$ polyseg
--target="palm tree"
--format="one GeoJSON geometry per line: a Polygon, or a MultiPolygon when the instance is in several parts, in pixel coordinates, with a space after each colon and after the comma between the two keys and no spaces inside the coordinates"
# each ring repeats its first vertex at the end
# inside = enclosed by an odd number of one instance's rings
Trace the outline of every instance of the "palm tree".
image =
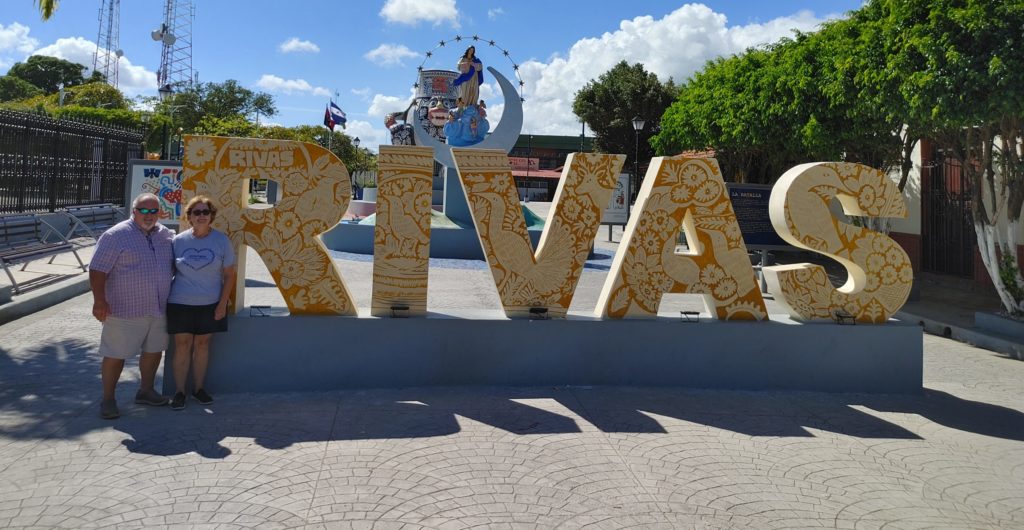
{"type": "Polygon", "coordinates": [[[58,6],[60,0],[34,0],[35,3],[39,8],[42,20],[47,20],[51,18],[58,6]]]}

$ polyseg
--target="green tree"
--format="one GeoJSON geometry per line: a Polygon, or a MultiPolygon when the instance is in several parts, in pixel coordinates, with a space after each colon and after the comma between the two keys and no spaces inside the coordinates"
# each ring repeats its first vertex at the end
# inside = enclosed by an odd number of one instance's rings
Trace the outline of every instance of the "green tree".
{"type": "Polygon", "coordinates": [[[49,20],[55,12],[59,4],[59,0],[33,0],[39,9],[42,20],[49,20]]]}
{"type": "Polygon", "coordinates": [[[129,106],[128,101],[119,90],[104,82],[91,82],[66,90],[65,104],[87,107],[127,109],[129,106]]]}
{"type": "Polygon", "coordinates": [[[596,80],[592,80],[575,95],[572,112],[590,126],[596,137],[596,147],[600,152],[628,154],[627,166],[631,169],[637,137],[632,123],[633,117],[642,117],[646,124],[639,134],[639,158],[641,162],[647,161],[654,155],[648,139],[659,130],[662,114],[675,98],[676,89],[671,79],[666,83],[660,82],[655,74],[646,71],[641,64],[630,65],[623,60],[596,80]]]}
{"type": "Polygon", "coordinates": [[[7,75],[17,77],[30,83],[49,94],[58,92],[62,84],[66,87],[84,83],[83,71],[86,67],[80,64],[49,56],[33,55],[24,62],[17,62],[9,70],[7,75]]]}
{"type": "Polygon", "coordinates": [[[37,87],[17,77],[5,75],[0,77],[0,102],[23,100],[34,96],[41,95],[42,91],[37,87]]]}
{"type": "Polygon", "coordinates": [[[911,169],[911,155],[923,126],[908,117],[905,102],[894,84],[901,74],[889,61],[884,41],[879,38],[880,24],[874,19],[856,16],[830,23],[816,33],[797,33],[795,37],[731,57],[710,62],[681,88],[679,97],[665,114],[662,132],[653,141],[659,153],[668,154],[682,150],[714,149],[727,179],[770,183],[795,164],[813,160],[839,160],[865,164],[883,171],[902,170],[901,190],[911,169]]]}
{"type": "Polygon", "coordinates": [[[798,43],[786,40],[765,49],[752,49],[741,55],[711,61],[683,85],[676,100],[663,115],[661,130],[651,141],[658,154],[674,154],[681,151],[713,149],[727,179],[742,182],[771,182],[796,161],[805,159],[807,150],[798,137],[804,127],[816,127],[816,120],[810,120],[807,112],[800,110],[798,103],[805,92],[811,70],[786,70],[787,52],[798,43]]]}
{"type": "Polygon", "coordinates": [[[235,80],[229,80],[222,83],[202,83],[174,94],[156,107],[160,113],[173,114],[175,123],[187,132],[195,130],[203,118],[210,116],[223,119],[239,116],[247,119],[257,113],[265,117],[274,116],[277,112],[272,96],[261,92],[255,92],[242,86],[235,80]]]}
{"type": "Polygon", "coordinates": [[[196,134],[219,136],[242,137],[256,137],[256,125],[239,115],[234,115],[226,117],[220,117],[209,115],[202,118],[193,131],[196,134]]]}
{"type": "Polygon", "coordinates": [[[904,73],[898,85],[912,118],[932,124],[935,141],[959,161],[972,186],[972,215],[982,260],[1007,311],[1016,314],[1024,314],[1024,284],[1016,252],[1024,195],[1024,164],[1020,147],[1024,141],[1024,58],[1021,29],[1024,25],[1024,4],[1015,0],[996,0],[985,2],[966,0],[874,0],[866,9],[874,10],[886,32],[885,37],[892,45],[891,55],[904,73]]]}

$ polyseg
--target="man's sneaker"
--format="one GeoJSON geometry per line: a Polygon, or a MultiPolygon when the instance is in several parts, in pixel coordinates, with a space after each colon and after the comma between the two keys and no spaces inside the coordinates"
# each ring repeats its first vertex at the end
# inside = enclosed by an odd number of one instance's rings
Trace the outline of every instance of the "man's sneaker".
{"type": "Polygon", "coordinates": [[[209,405],[213,403],[214,399],[204,389],[200,388],[192,394],[193,398],[203,405],[209,405]]]}
{"type": "Polygon", "coordinates": [[[168,398],[158,393],[152,389],[146,390],[139,390],[135,397],[135,403],[140,404],[154,406],[162,406],[168,403],[168,398]]]}
{"type": "Polygon", "coordinates": [[[170,408],[173,410],[182,410],[185,408],[186,396],[183,392],[177,392],[173,397],[171,401],[170,408]]]}
{"type": "Polygon", "coordinates": [[[109,400],[102,400],[100,407],[100,415],[102,419],[117,419],[120,415],[116,400],[111,399],[109,400]]]}

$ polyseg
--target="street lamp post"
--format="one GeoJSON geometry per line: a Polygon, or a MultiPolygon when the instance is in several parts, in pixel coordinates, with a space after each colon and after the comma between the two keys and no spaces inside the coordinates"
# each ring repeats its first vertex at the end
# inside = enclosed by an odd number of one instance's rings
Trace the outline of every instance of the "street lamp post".
{"type": "Polygon", "coordinates": [[[142,123],[143,129],[142,154],[142,158],[148,158],[147,145],[147,141],[149,134],[149,125],[151,117],[151,113],[147,111],[140,112],[140,119],[142,123]]]}
{"type": "MultiPolygon", "coordinates": [[[[169,150],[168,123],[164,122],[163,127],[161,145],[161,154],[160,156],[161,160],[165,160],[169,159],[169,150]]],[[[173,88],[169,83],[158,87],[158,96],[160,101],[163,102],[167,101],[173,93],[173,88]]]]}
{"type": "MultiPolygon", "coordinates": [[[[358,149],[361,142],[360,137],[354,137],[351,143],[355,147],[356,151],[356,156],[358,159],[358,149]]],[[[356,181],[356,170],[354,167],[352,173],[351,171],[352,185],[355,194],[355,187],[357,186],[356,181]]],[[[362,195],[359,193],[357,199],[361,199],[362,195]]]]}
{"type": "Polygon", "coordinates": [[[630,185],[627,191],[627,218],[629,214],[629,205],[632,199],[632,181],[635,179],[639,180],[638,172],[639,152],[639,134],[645,125],[645,121],[641,116],[637,116],[632,119],[632,123],[635,133],[635,143],[634,166],[633,178],[630,179],[630,185]]]}

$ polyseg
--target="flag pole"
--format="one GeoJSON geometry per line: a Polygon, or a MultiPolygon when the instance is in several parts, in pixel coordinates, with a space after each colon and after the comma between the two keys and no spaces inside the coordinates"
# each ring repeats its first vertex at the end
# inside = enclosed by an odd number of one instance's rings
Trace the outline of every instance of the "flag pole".
{"type": "MultiPolygon", "coordinates": [[[[327,150],[332,150],[331,146],[334,141],[334,129],[328,131],[329,136],[327,138],[327,150]]],[[[337,87],[334,91],[334,97],[338,97],[338,90],[337,87]]],[[[334,98],[332,98],[331,101],[332,105],[334,102],[334,98]]]]}

